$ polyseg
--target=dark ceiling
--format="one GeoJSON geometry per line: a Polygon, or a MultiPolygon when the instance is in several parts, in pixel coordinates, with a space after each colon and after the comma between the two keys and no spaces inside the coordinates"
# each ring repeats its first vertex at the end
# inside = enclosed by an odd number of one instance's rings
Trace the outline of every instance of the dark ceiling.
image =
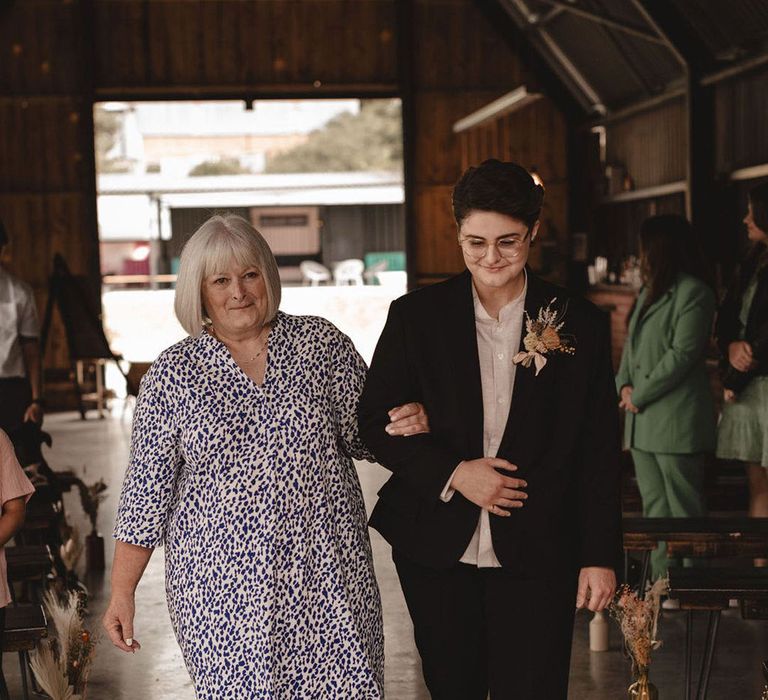
{"type": "Polygon", "coordinates": [[[655,97],[684,89],[689,75],[704,78],[749,61],[768,59],[768,0],[497,0],[568,89],[588,115],[607,115],[655,97]]]}

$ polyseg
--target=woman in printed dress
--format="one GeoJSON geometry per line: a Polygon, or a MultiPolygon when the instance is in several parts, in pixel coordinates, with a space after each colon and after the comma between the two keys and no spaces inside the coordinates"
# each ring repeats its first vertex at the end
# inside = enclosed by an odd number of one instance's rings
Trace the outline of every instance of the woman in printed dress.
{"type": "MultiPolygon", "coordinates": [[[[143,380],[134,418],[130,462],[122,491],[114,535],[117,540],[112,575],[112,597],[103,622],[115,646],[131,653],[141,648],[134,635],[134,592],[154,548],[165,543],[167,600],[174,629],[199,700],[252,699],[363,699],[383,697],[383,639],[380,597],[375,579],[363,498],[352,458],[373,460],[357,436],[356,408],[367,368],[349,339],[326,320],[279,313],[280,288],[277,264],[264,239],[242,217],[212,217],[191,237],[182,254],[174,310],[190,337],[162,352],[143,380]]],[[[400,407],[388,429],[401,436],[429,430],[419,403],[400,407]]]]}

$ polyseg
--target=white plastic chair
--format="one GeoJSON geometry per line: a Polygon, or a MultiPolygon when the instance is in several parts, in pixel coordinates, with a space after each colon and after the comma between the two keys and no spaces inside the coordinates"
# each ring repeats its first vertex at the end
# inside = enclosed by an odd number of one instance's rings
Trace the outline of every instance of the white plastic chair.
{"type": "Polygon", "coordinates": [[[380,284],[378,277],[379,273],[386,271],[388,268],[388,263],[386,260],[382,260],[367,268],[363,275],[366,284],[371,285],[380,284]]]}
{"type": "Polygon", "coordinates": [[[299,266],[302,276],[304,285],[317,286],[320,284],[331,281],[331,272],[323,265],[315,261],[307,260],[301,262],[299,266]]]}
{"type": "Polygon", "coordinates": [[[365,266],[363,260],[357,259],[348,259],[338,263],[334,269],[333,274],[336,285],[350,284],[363,285],[363,273],[365,266]]]}

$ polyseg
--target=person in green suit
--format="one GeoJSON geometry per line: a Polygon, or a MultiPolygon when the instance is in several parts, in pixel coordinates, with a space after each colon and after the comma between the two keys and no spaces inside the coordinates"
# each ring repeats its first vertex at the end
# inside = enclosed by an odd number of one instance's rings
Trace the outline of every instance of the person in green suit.
{"type": "MultiPolygon", "coordinates": [[[[629,319],[628,334],[616,380],[621,407],[625,412],[625,447],[631,450],[645,517],[695,517],[705,513],[702,492],[702,472],[706,456],[715,449],[716,423],[714,402],[705,366],[705,358],[712,328],[716,304],[714,293],[705,280],[703,260],[688,221],[678,215],[659,215],[645,220],[641,226],[640,239],[641,269],[644,283],[629,319]]],[[[668,567],[665,544],[661,543],[650,558],[653,578],[665,575],[668,567]]]]}

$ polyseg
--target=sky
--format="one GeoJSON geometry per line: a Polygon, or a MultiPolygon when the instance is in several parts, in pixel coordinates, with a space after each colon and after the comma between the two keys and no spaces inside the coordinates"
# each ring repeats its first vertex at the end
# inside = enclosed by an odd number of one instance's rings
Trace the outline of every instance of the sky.
{"type": "MultiPolygon", "coordinates": [[[[356,99],[337,100],[276,100],[254,101],[252,110],[245,110],[245,101],[157,102],[132,102],[140,132],[145,135],[239,135],[243,134],[264,135],[297,134],[307,133],[322,126],[333,117],[343,112],[358,113],[360,102],[356,99]]],[[[107,109],[124,109],[127,105],[123,103],[104,103],[107,109]]]]}

